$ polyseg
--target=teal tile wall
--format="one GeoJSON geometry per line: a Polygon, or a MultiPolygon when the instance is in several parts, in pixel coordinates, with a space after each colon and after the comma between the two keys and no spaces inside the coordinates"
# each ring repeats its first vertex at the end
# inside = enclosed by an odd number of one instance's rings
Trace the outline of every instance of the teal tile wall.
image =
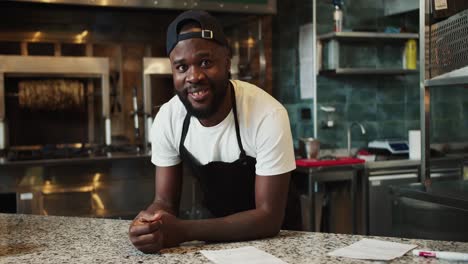
{"type": "MultiPolygon", "coordinates": [[[[361,135],[357,127],[352,128],[353,147],[365,147],[369,140],[380,138],[407,138],[409,130],[420,129],[420,115],[419,74],[392,76],[357,75],[353,76],[318,76],[317,85],[318,93],[317,97],[318,106],[333,106],[337,110],[332,116],[335,122],[335,128],[325,129],[320,125],[328,118],[323,111],[318,110],[318,134],[322,148],[343,148],[347,147],[346,130],[351,122],[360,122],[365,126],[367,134],[361,135]]],[[[305,109],[312,111],[314,100],[300,100],[298,44],[299,26],[312,22],[312,0],[300,0],[294,1],[278,0],[278,13],[273,22],[273,52],[274,94],[287,108],[291,122],[291,127],[296,146],[298,137],[313,136],[313,120],[301,118],[301,111],[305,109]]],[[[440,143],[451,141],[468,141],[468,89],[461,87],[431,89],[431,142],[440,143]]],[[[418,32],[418,12],[397,16],[383,17],[383,0],[345,0],[344,13],[344,29],[381,30],[388,26],[400,27],[410,32],[418,32]]],[[[402,63],[402,46],[394,43],[376,43],[366,45],[358,45],[354,43],[345,43],[340,54],[340,63],[345,66],[366,67],[400,67],[402,63]]],[[[317,0],[317,30],[319,34],[332,31],[332,15],[333,7],[328,0],[317,0]]]]}
{"type": "Polygon", "coordinates": [[[306,110],[313,116],[313,100],[310,99],[304,100],[300,98],[299,75],[299,64],[298,49],[299,29],[301,25],[312,22],[312,0],[304,0],[290,1],[280,0],[277,4],[278,14],[274,17],[273,26],[273,74],[274,78],[273,95],[283,103],[288,112],[291,123],[291,130],[297,147],[297,138],[313,136],[313,120],[310,118],[305,118],[300,114],[306,110]]]}
{"type": "Polygon", "coordinates": [[[432,88],[430,92],[431,96],[431,139],[435,142],[452,142],[456,141],[463,142],[468,142],[468,87],[438,87],[436,88],[432,88]]]}

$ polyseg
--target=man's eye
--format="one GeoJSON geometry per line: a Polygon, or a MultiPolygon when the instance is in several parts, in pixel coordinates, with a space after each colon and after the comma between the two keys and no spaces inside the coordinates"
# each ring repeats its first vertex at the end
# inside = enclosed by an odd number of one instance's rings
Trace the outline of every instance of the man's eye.
{"type": "Polygon", "coordinates": [[[187,66],[185,65],[179,65],[176,67],[177,71],[181,72],[185,72],[187,70],[187,66]]]}
{"type": "Polygon", "coordinates": [[[211,61],[207,60],[202,60],[201,65],[203,67],[209,67],[211,65],[211,61]]]}

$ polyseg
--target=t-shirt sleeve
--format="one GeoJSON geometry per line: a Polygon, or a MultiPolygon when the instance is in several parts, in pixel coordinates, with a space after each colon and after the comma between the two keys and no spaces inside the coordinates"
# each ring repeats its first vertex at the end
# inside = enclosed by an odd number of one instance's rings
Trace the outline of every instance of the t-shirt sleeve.
{"type": "Polygon", "coordinates": [[[151,128],[150,135],[151,133],[151,141],[152,155],[151,159],[152,163],[158,166],[164,167],[171,166],[175,165],[181,162],[180,156],[179,155],[178,146],[176,142],[175,129],[172,121],[171,114],[172,114],[168,106],[164,105],[160,110],[156,116],[151,128]]]}
{"type": "Polygon", "coordinates": [[[296,169],[293,143],[288,115],[285,109],[281,108],[276,110],[265,116],[260,125],[256,134],[257,161],[256,166],[256,174],[264,176],[282,174],[296,169]]]}

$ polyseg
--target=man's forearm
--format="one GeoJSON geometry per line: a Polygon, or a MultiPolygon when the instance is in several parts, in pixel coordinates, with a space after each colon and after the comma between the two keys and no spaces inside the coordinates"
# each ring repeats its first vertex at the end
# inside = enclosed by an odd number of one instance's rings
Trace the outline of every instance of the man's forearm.
{"type": "Polygon", "coordinates": [[[182,227],[185,231],[186,236],[185,241],[201,240],[202,241],[233,241],[248,240],[274,236],[279,232],[282,222],[282,215],[280,218],[260,209],[255,209],[234,214],[226,217],[200,220],[188,220],[182,221],[182,227]]]}
{"type": "Polygon", "coordinates": [[[180,227],[185,235],[185,241],[199,240],[204,241],[235,241],[255,239],[274,236],[279,232],[282,224],[286,206],[290,174],[285,172],[285,174],[268,177],[257,177],[255,190],[256,196],[256,209],[246,211],[220,218],[201,220],[191,220],[181,221],[180,227]]]}

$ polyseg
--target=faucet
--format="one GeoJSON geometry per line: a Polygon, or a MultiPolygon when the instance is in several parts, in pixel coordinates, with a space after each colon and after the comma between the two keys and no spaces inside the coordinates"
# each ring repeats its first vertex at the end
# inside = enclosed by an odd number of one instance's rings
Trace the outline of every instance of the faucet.
{"type": "Polygon", "coordinates": [[[347,146],[348,156],[352,157],[351,156],[351,128],[355,125],[359,126],[363,135],[367,132],[366,131],[363,125],[357,122],[354,122],[350,124],[347,130],[347,146]]]}

